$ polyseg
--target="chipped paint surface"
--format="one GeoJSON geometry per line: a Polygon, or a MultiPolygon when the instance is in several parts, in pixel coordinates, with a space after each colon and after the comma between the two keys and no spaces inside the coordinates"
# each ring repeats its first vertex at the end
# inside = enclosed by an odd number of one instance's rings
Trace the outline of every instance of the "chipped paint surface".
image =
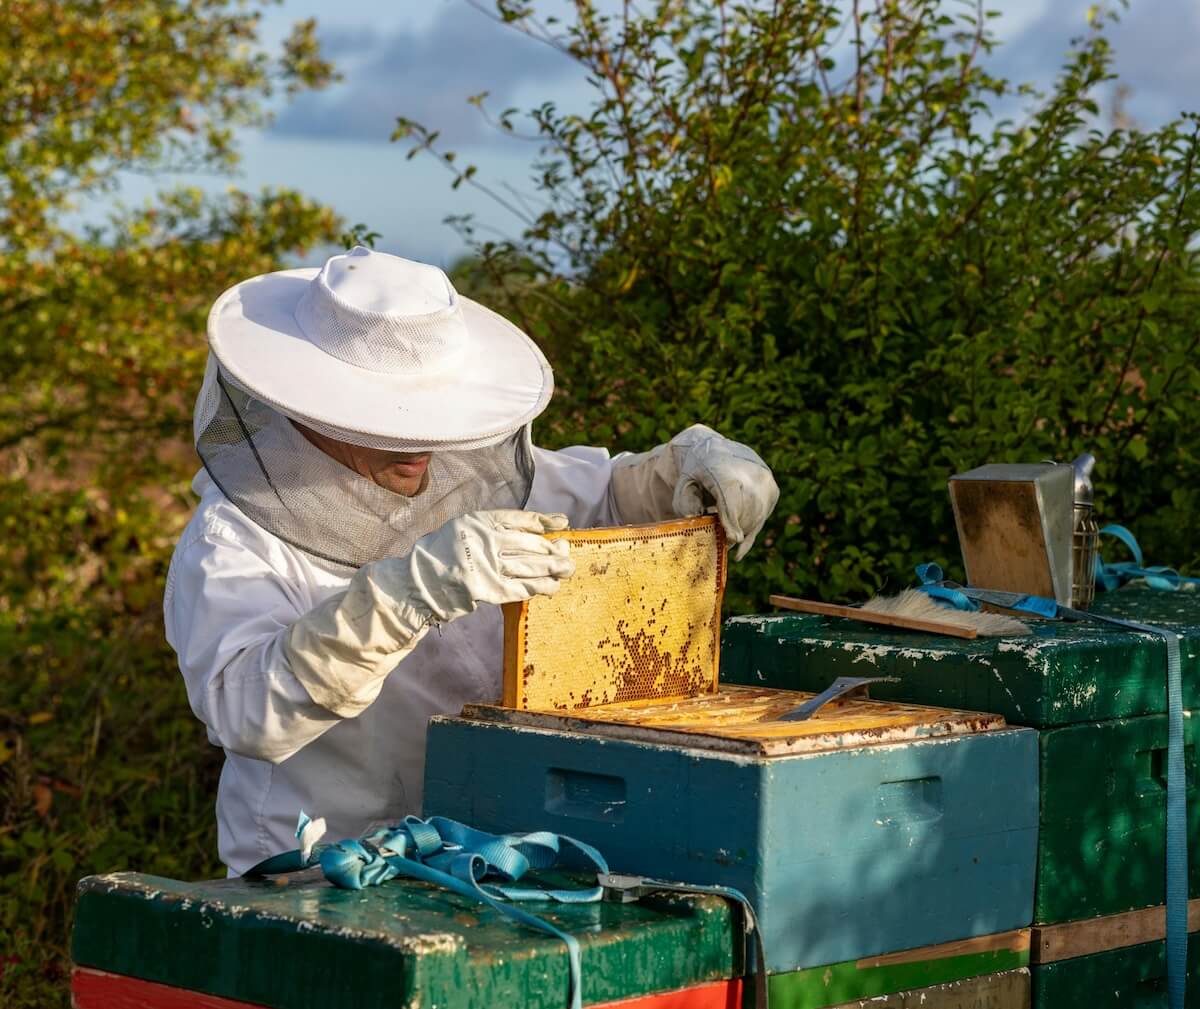
{"type": "Polygon", "coordinates": [[[1079,709],[1084,708],[1098,696],[1101,687],[1095,682],[1071,684],[1062,697],[1056,698],[1053,703],[1056,708],[1066,706],[1079,709]]]}
{"type": "Polygon", "coordinates": [[[760,614],[751,614],[749,615],[740,615],[729,618],[728,623],[742,624],[749,627],[752,627],[761,631],[778,618],[770,615],[760,614]]]}
{"type": "Polygon", "coordinates": [[[210,927],[215,920],[236,921],[251,914],[261,921],[290,925],[300,932],[319,930],[344,939],[379,941],[394,948],[415,952],[452,952],[463,948],[466,940],[460,935],[432,932],[409,934],[378,927],[354,927],[337,924],[322,924],[319,920],[322,902],[311,898],[323,892],[341,894],[313,872],[304,874],[310,882],[308,890],[298,894],[295,887],[285,901],[240,902],[194,896],[192,892],[227,887],[232,895],[248,896],[258,892],[268,896],[282,891],[273,881],[244,881],[239,879],[193,884],[176,883],[172,886],[160,887],[146,882],[157,878],[130,872],[122,872],[84,878],[79,885],[80,893],[98,889],[110,894],[119,893],[148,901],[173,905],[180,911],[198,915],[204,927],[210,927]],[[289,911],[275,910],[276,905],[291,906],[289,911]]]}
{"type": "MultiPolygon", "coordinates": [[[[723,643],[722,676],[727,682],[813,691],[824,689],[838,675],[896,675],[902,683],[875,686],[872,696],[961,709],[996,712],[1012,723],[1041,728],[1103,719],[1153,714],[1163,711],[1164,648],[1156,637],[1094,622],[1032,621],[1033,633],[1027,637],[955,641],[924,634],[866,628],[844,620],[810,616],[788,615],[727,622],[723,643]]],[[[1172,628],[1182,634],[1185,708],[1200,708],[1200,594],[1156,592],[1146,589],[1130,588],[1100,596],[1094,607],[1099,613],[1172,628]]]]}
{"type": "MultiPolygon", "coordinates": [[[[526,929],[483,904],[414,880],[396,880],[360,892],[331,888],[316,872],[287,876],[285,882],[232,879],[191,884],[125,872],[80,881],[73,958],[82,965],[257,1004],[303,1009],[348,1005],[361,1009],[481,1009],[504,1005],[557,1009],[566,1002],[567,968],[561,941],[526,929]]],[[[674,897],[644,905],[595,904],[538,906],[534,912],[578,937],[582,948],[585,998],[588,1003],[610,1001],[733,975],[732,915],[722,899],[674,897]]],[[[585,880],[552,877],[546,885],[580,886],[585,880]]]]}

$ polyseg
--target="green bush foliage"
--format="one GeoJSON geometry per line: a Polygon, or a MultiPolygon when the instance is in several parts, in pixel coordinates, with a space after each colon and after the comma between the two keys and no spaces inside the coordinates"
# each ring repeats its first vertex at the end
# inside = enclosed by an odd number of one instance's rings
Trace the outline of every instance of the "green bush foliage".
{"type": "MultiPolygon", "coordinates": [[[[1185,566],[1200,554],[1196,468],[1200,429],[1195,237],[1200,220],[1196,190],[1197,120],[1191,115],[1152,131],[1102,127],[1096,96],[1112,74],[1102,15],[1074,45],[1052,89],[1041,96],[988,73],[989,18],[975,2],[784,3],[660,2],[609,16],[579,0],[573,25],[540,20],[532,4],[500,0],[494,15],[572,56],[594,84],[594,103],[578,114],[545,103],[529,112],[543,154],[536,183],[540,200],[515,242],[478,244],[475,271],[494,300],[534,329],[552,351],[562,387],[551,421],[555,438],[642,449],[698,419],[757,448],[775,469],[784,494],[764,544],[734,571],[735,605],[762,604],[769,591],[852,598],[910,583],[915,562],[959,560],[945,486],[949,475],[985,462],[1066,460],[1085,449],[1097,454],[1100,517],[1133,524],[1153,561],[1185,566]],[[997,106],[1014,109],[1012,120],[992,117],[997,106]]],[[[427,127],[402,119],[396,132],[420,152],[447,157],[427,127]]],[[[451,157],[454,184],[480,184],[475,168],[451,157]]],[[[520,134],[525,122],[512,108],[494,116],[499,129],[520,134]]]]}
{"type": "Polygon", "coordinates": [[[220,757],[192,715],[161,625],[162,585],[173,542],[192,505],[187,483],[196,465],[190,442],[191,406],[204,364],[204,319],[215,294],[243,276],[276,268],[287,255],[339,238],[335,215],[293,192],[237,193],[212,201],[191,190],[169,192],[94,232],[67,227],[73,203],[106,192],[120,169],[164,173],[176,168],[228,169],[235,161],[230,129],[262,121],[261,103],[273,90],[322,84],[332,73],[316,52],[312,23],[300,24],[277,58],[256,46],[257,14],[237,0],[110,0],[64,4],[49,0],[15,0],[0,5],[0,145],[0,511],[0,1004],[10,1008],[67,1005],[69,922],[76,880],[84,874],[133,868],[183,878],[217,874],[212,807],[220,757]]]}

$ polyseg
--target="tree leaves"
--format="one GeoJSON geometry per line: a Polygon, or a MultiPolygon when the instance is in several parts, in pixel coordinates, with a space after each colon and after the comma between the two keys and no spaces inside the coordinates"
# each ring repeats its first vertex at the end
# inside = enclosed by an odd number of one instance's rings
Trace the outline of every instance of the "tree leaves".
{"type": "MultiPolygon", "coordinates": [[[[220,758],[191,714],[161,627],[162,586],[173,542],[191,507],[188,482],[197,465],[191,446],[190,413],[205,359],[205,314],[218,292],[249,275],[272,270],[304,248],[336,241],[342,226],[333,213],[292,191],[206,197],[194,189],[167,190],[145,206],[117,214],[102,229],[72,229],[68,212],[77,200],[106,191],[119,169],[161,174],[184,166],[223,171],[235,162],[231,128],[265,120],[262,102],[276,87],[315,86],[331,79],[332,68],[319,57],[312,23],[300,24],[276,60],[258,47],[256,13],[238,0],[13,0],[0,5],[0,142],[0,537],[0,878],[0,934],[18,959],[0,975],[0,1003],[13,1007],[65,1004],[69,913],[78,876],[131,865],[186,878],[216,871],[211,801],[220,758]]],[[[358,225],[354,237],[369,242],[370,232],[358,225]]]]}
{"type": "MultiPolygon", "coordinates": [[[[1097,454],[1099,513],[1135,526],[1151,555],[1180,566],[1200,560],[1200,526],[1180,519],[1178,489],[1192,484],[1200,436],[1195,235],[1200,227],[1194,116],[1145,133],[1102,123],[1093,96],[1112,76],[1103,18],[1067,52],[1057,83],[1016,121],[992,121],[984,112],[1018,87],[991,74],[980,58],[995,45],[976,4],[864,2],[860,56],[835,51],[832,40],[855,31],[842,6],[812,1],[777,5],[670,3],[603,17],[584,3],[560,44],[593,83],[591,107],[572,114],[543,104],[530,111],[545,148],[545,170],[533,180],[548,210],[516,240],[477,248],[488,282],[476,295],[530,321],[546,344],[561,386],[541,430],[559,444],[617,434],[617,448],[641,449],[698,419],[757,447],[781,476],[783,497],[761,548],[733,570],[733,605],[762,604],[771,590],[849,599],[910,581],[913,563],[934,558],[953,568],[959,554],[944,485],[950,474],[986,462],[1070,458],[1085,449],[1097,454]],[[539,285],[558,292],[553,300],[532,298],[539,285]]],[[[544,30],[526,9],[515,27],[540,36],[544,30]]]]}

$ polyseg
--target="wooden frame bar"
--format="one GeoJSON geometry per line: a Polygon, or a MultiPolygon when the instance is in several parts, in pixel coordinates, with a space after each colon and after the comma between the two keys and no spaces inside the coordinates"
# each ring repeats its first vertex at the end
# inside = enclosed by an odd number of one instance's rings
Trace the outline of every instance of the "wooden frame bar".
{"type": "MultiPolygon", "coordinates": [[[[1032,932],[1031,963],[1044,964],[1165,939],[1165,905],[1088,919],[1048,925],[1033,925],[1032,932]]],[[[1188,902],[1188,932],[1200,931],[1200,898],[1188,902]]]]}

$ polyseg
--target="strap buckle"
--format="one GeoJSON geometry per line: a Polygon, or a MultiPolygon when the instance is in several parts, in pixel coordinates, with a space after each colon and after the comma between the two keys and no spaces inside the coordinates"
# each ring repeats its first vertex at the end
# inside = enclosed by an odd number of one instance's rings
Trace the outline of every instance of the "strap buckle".
{"type": "Polygon", "coordinates": [[[630,903],[657,892],[672,892],[681,894],[718,896],[738,905],[741,910],[747,945],[745,956],[745,975],[750,978],[754,1009],[768,1009],[768,989],[766,960],[762,934],[753,905],[742,892],[733,888],[716,885],[696,885],[626,874],[598,872],[597,881],[603,892],[603,900],[621,903],[630,903]]]}

